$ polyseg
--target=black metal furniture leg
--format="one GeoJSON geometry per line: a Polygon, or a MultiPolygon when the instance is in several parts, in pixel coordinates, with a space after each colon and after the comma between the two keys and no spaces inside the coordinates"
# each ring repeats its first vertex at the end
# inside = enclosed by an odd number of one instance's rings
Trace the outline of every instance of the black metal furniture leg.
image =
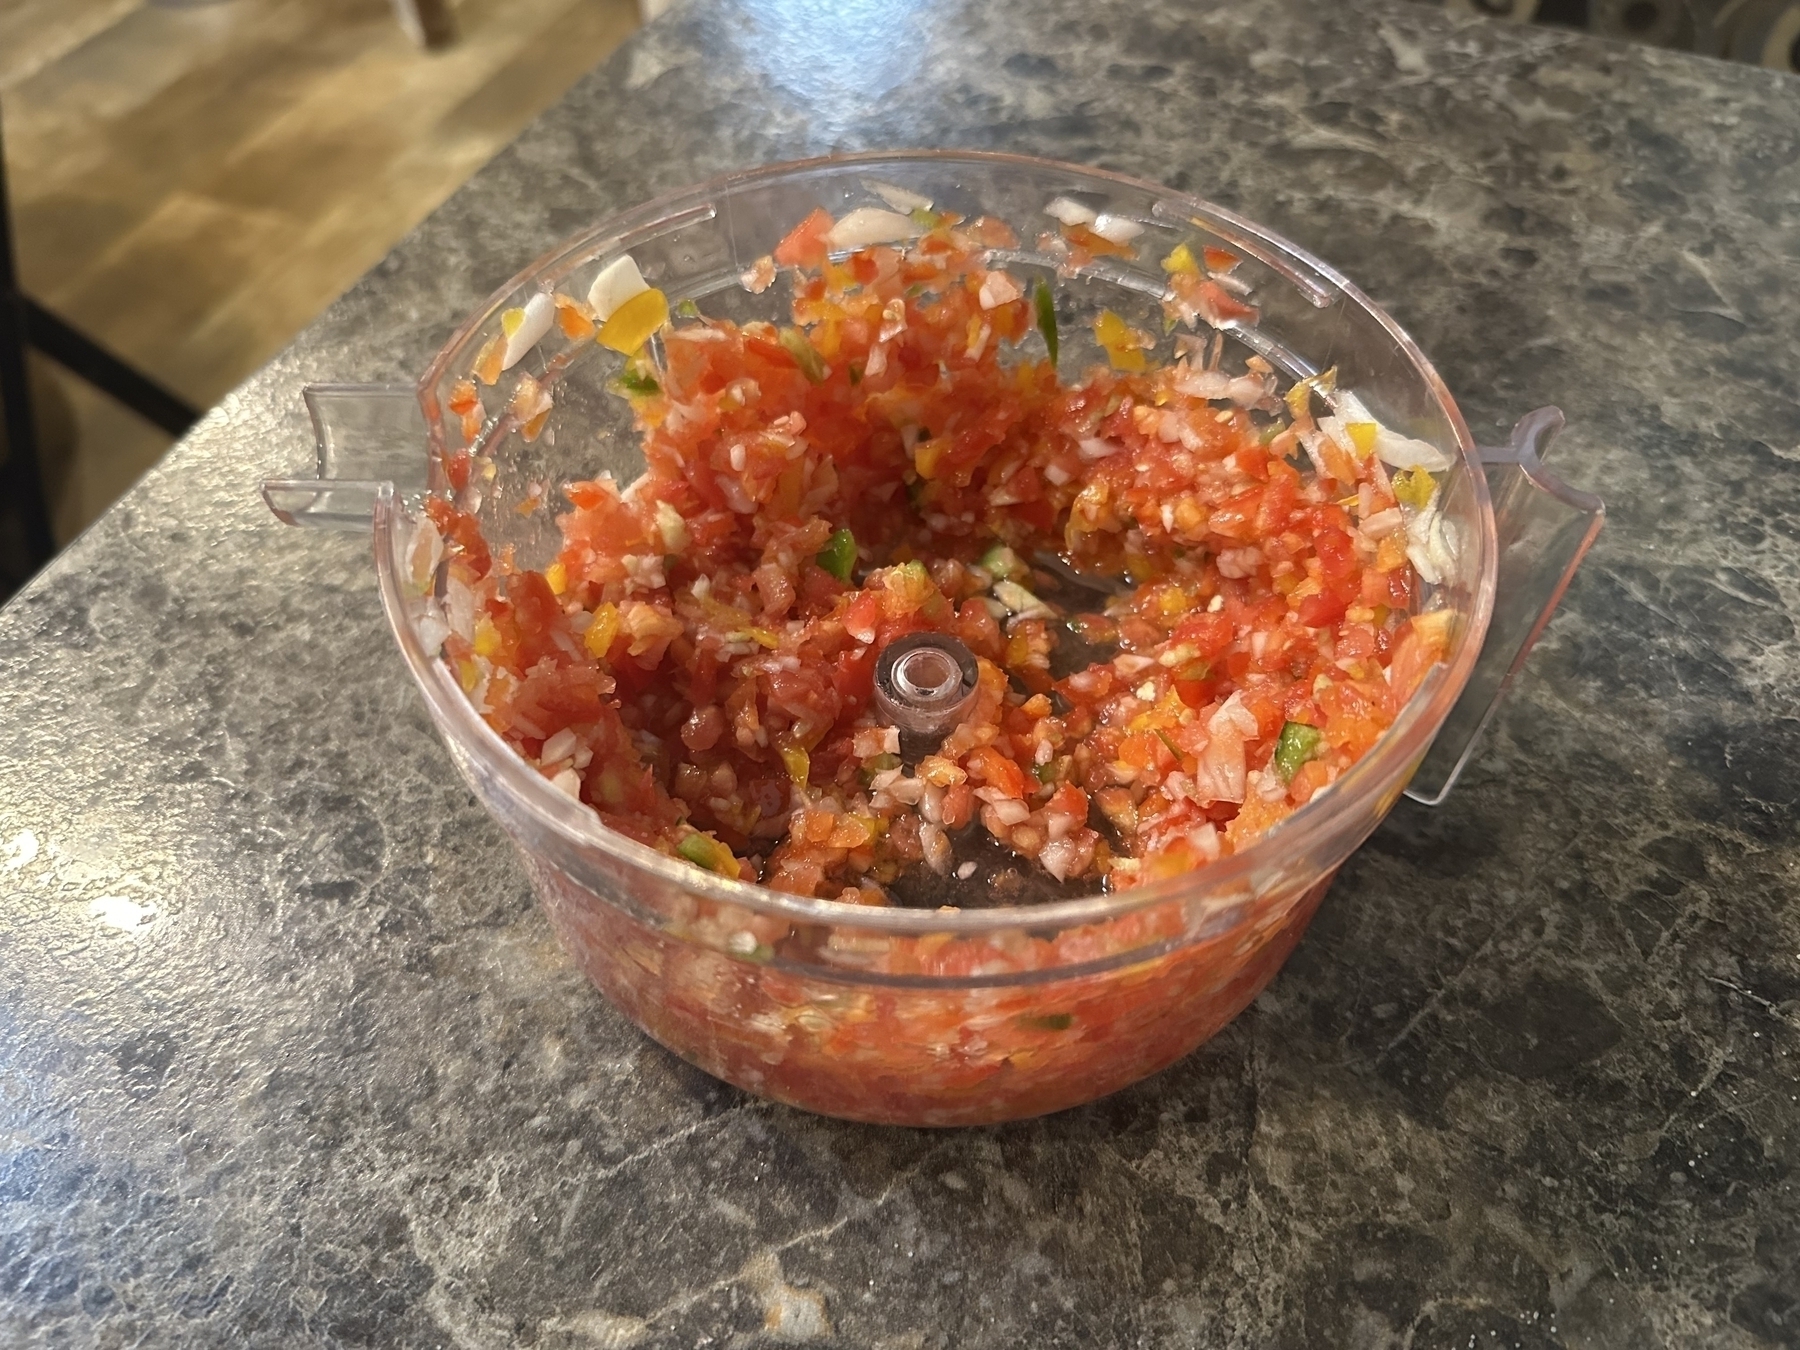
{"type": "Polygon", "coordinates": [[[49,559],[56,550],[40,470],[26,359],[28,343],[25,302],[18,289],[12,247],[3,160],[0,154],[0,412],[4,418],[7,452],[4,466],[0,468],[0,503],[17,515],[28,563],[33,569],[49,559]]]}
{"type": "Polygon", "coordinates": [[[33,571],[51,558],[56,547],[42,476],[29,384],[27,350],[34,347],[76,375],[171,434],[182,435],[200,416],[196,409],[22,293],[19,286],[11,238],[3,143],[0,137],[0,410],[8,454],[0,472],[0,509],[16,515],[27,564],[33,571]]]}
{"type": "Polygon", "coordinates": [[[20,296],[28,344],[154,424],[176,436],[185,433],[198,419],[200,413],[179,397],[104,348],[29,297],[20,296]]]}

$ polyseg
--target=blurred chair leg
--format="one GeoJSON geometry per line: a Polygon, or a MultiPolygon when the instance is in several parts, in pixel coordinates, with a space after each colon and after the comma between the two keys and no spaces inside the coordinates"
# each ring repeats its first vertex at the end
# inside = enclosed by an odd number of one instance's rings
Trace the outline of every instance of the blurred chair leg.
{"type": "Polygon", "coordinates": [[[24,295],[20,290],[11,240],[3,143],[0,139],[0,427],[5,431],[6,459],[0,466],[0,509],[16,517],[28,575],[50,559],[57,551],[40,460],[38,429],[33,412],[26,352],[32,346],[156,425],[180,436],[197,420],[199,413],[178,397],[24,295]]]}
{"type": "Polygon", "coordinates": [[[0,509],[16,514],[27,567],[33,571],[55,554],[54,536],[41,474],[26,359],[26,303],[17,286],[6,194],[3,156],[0,156],[0,419],[5,431],[6,459],[0,467],[0,509]]]}
{"type": "Polygon", "coordinates": [[[199,419],[200,411],[25,295],[19,297],[26,338],[29,345],[171,435],[182,436],[199,419]]]}
{"type": "Polygon", "coordinates": [[[454,24],[448,0],[393,0],[394,9],[402,27],[417,44],[425,48],[436,48],[448,45],[454,38],[454,24]]]}

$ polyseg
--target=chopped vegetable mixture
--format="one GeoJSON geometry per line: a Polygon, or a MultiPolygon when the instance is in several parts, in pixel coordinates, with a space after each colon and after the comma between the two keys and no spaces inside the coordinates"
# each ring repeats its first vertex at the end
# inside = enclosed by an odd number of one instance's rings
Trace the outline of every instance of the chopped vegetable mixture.
{"type": "MultiPolygon", "coordinates": [[[[1441,454],[1378,424],[1326,373],[1286,390],[1258,357],[1233,374],[1220,367],[1220,343],[1177,331],[1173,360],[1157,359],[1160,338],[1105,310],[1091,326],[1106,365],[1073,372],[1050,284],[994,266],[990,250],[1018,245],[1000,221],[864,208],[837,220],[817,210],[742,279],[760,293],[786,268],[794,296],[784,322],[728,323],[670,303],[625,257],[603,271],[585,301],[558,294],[512,312],[449,403],[472,437],[485,415],[479,392],[551,329],[628,354],[615,388],[633,407],[649,468],[627,488],[606,477],[567,484],[560,555],[541,571],[515,567],[449,499],[429,502],[428,553],[448,558],[445,656],[487,722],[544,775],[620,832],[698,867],[800,895],[882,906],[913,868],[952,873],[977,834],[1078,890],[1122,889],[1239,851],[1323,791],[1373,745],[1448,647],[1447,614],[1418,612],[1420,580],[1436,581],[1451,559],[1436,505],[1441,454]],[[924,630],[954,635],[979,662],[974,709],[939,744],[908,755],[871,698],[876,658],[889,641],[924,630]]],[[[1225,326],[1254,316],[1227,251],[1182,245],[1163,259],[1170,327],[1225,326]]],[[[1100,255],[1132,255],[1141,226],[1057,199],[1049,247],[1074,268],[1100,255]]],[[[524,374],[509,407],[523,437],[543,429],[554,389],[524,374]]]]}

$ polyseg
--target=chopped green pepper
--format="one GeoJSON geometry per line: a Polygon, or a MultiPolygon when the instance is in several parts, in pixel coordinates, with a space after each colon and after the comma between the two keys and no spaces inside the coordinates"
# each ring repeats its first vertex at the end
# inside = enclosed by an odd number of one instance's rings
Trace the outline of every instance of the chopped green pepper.
{"type": "Polygon", "coordinates": [[[727,846],[706,834],[696,832],[681,839],[676,846],[678,853],[688,861],[707,870],[734,878],[739,874],[735,857],[727,846]]]}
{"type": "Polygon", "coordinates": [[[779,340],[809,381],[816,384],[824,381],[829,373],[826,364],[803,331],[796,327],[784,327],[779,332],[779,340]]]}
{"type": "Polygon", "coordinates": [[[677,316],[692,319],[701,318],[701,313],[696,302],[691,298],[685,298],[677,304],[674,311],[677,316]]]}
{"type": "Polygon", "coordinates": [[[1279,738],[1274,760],[1277,772],[1284,783],[1289,783],[1304,764],[1315,757],[1323,742],[1323,734],[1318,728],[1290,721],[1285,723],[1279,738]]]}
{"type": "Polygon", "coordinates": [[[1022,583],[1030,577],[1030,570],[1011,548],[1001,543],[995,543],[980,558],[979,565],[995,577],[1022,583]]]}
{"type": "Polygon", "coordinates": [[[618,383],[628,394],[647,395],[659,393],[661,388],[658,382],[648,371],[632,366],[627,366],[618,376],[618,383]]]}
{"type": "Polygon", "coordinates": [[[1053,1031],[1061,1031],[1069,1029],[1073,1022],[1073,1014],[1066,1012],[1029,1016],[1022,1019],[1027,1026],[1040,1030],[1053,1031]]]}
{"type": "Polygon", "coordinates": [[[825,546],[815,557],[819,566],[841,582],[850,583],[857,556],[857,548],[852,532],[847,528],[839,528],[832,533],[825,546]]]}
{"type": "Polygon", "coordinates": [[[1026,619],[1053,617],[1053,610],[1033,593],[1017,583],[1007,579],[1001,579],[994,584],[993,593],[996,599],[1015,616],[1026,619]]]}
{"type": "Polygon", "coordinates": [[[1048,284],[1040,280],[1033,295],[1037,326],[1044,339],[1052,365],[1057,364],[1059,351],[1059,335],[1053,297],[1048,284]]]}

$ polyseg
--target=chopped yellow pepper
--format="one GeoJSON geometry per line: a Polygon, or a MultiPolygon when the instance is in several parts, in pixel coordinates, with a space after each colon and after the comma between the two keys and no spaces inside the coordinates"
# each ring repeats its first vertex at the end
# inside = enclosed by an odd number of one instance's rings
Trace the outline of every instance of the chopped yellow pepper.
{"type": "Polygon", "coordinates": [[[477,621],[472,646],[478,656],[490,659],[498,653],[501,645],[500,634],[489,617],[484,613],[477,621]]]}
{"type": "Polygon", "coordinates": [[[669,322],[670,312],[666,295],[659,289],[651,288],[636,294],[619,306],[598,332],[597,341],[602,345],[627,355],[633,354],[669,322]]]}
{"type": "Polygon", "coordinates": [[[1096,342],[1105,351],[1113,368],[1130,372],[1142,372],[1148,367],[1143,348],[1148,344],[1141,335],[1134,333],[1121,317],[1110,310],[1104,310],[1095,320],[1093,325],[1096,342]]]}
{"type": "Polygon", "coordinates": [[[1392,478],[1393,493],[1398,501],[1421,510],[1428,506],[1438,486],[1428,471],[1420,468],[1399,471],[1392,478]]]}
{"type": "Polygon", "coordinates": [[[788,745],[780,747],[779,753],[792,781],[797,788],[804,788],[807,784],[810,774],[810,756],[805,749],[797,745],[788,745]]]}
{"type": "Polygon", "coordinates": [[[1199,275],[1200,270],[1199,265],[1186,242],[1177,245],[1171,253],[1161,261],[1162,269],[1171,274],[1199,275]]]}
{"type": "Polygon", "coordinates": [[[921,478],[929,480],[935,477],[939,464],[948,448],[948,443],[939,437],[918,442],[914,448],[914,461],[915,467],[921,478]]]}
{"type": "Polygon", "coordinates": [[[597,659],[604,659],[620,630],[621,620],[617,606],[609,602],[601,605],[594,611],[592,619],[584,635],[584,644],[588,652],[597,659]]]}
{"type": "Polygon", "coordinates": [[[1378,424],[1371,422],[1353,422],[1345,424],[1344,429],[1350,438],[1358,457],[1366,458],[1372,453],[1379,429],[1378,424]]]}
{"type": "Polygon", "coordinates": [[[565,566],[559,561],[553,561],[543,570],[543,576],[554,594],[559,596],[565,593],[567,586],[567,578],[565,566]]]}
{"type": "Polygon", "coordinates": [[[733,879],[739,876],[738,862],[728,846],[707,834],[695,833],[682,838],[676,846],[678,853],[688,861],[702,868],[733,879]]]}

